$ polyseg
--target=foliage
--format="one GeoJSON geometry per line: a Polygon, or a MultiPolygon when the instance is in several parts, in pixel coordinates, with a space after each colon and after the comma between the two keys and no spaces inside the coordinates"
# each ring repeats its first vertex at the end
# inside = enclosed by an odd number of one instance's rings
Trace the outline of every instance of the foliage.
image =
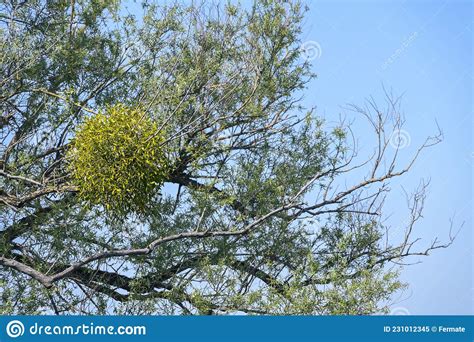
{"type": "Polygon", "coordinates": [[[165,131],[142,110],[134,109],[118,104],[107,108],[104,113],[100,113],[86,119],[77,129],[66,157],[68,161],[73,183],[78,187],[80,197],[94,205],[102,205],[112,213],[125,215],[131,212],[144,212],[146,206],[156,194],[155,189],[161,186],[169,174],[169,162],[166,155],[165,136],[165,131]]]}
{"type": "Polygon", "coordinates": [[[414,235],[416,222],[421,218],[426,185],[415,190],[409,206],[407,222],[390,230],[384,215],[384,203],[391,181],[409,171],[418,154],[439,140],[429,138],[407,165],[399,165],[398,157],[404,153],[390,146],[391,133],[402,129],[398,98],[387,96],[382,110],[375,102],[352,108],[374,128],[375,153],[364,156],[356,144],[358,131],[346,122],[325,121],[317,111],[301,106],[306,85],[315,76],[301,52],[301,28],[306,8],[298,1],[256,0],[247,4],[175,1],[169,5],[145,0],[141,7],[132,5],[134,16],[124,9],[129,3],[112,0],[0,1],[0,219],[0,306],[2,314],[227,314],[368,314],[385,312],[394,293],[403,287],[395,272],[405,259],[445,246],[436,241],[426,247],[414,235]]]}

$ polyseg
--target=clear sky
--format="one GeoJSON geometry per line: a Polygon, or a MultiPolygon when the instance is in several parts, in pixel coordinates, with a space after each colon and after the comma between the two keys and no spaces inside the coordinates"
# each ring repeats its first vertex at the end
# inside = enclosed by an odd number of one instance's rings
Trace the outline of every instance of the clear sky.
{"type": "MultiPolygon", "coordinates": [[[[412,172],[393,185],[385,213],[391,215],[389,222],[396,227],[401,225],[406,218],[407,205],[402,189],[415,189],[422,177],[431,181],[423,219],[417,226],[414,235],[422,238],[422,246],[429,245],[436,236],[443,242],[449,239],[450,218],[454,220],[454,231],[462,227],[453,245],[449,249],[436,250],[429,256],[410,260],[421,263],[404,268],[401,279],[409,284],[409,288],[394,299],[393,314],[474,314],[473,261],[474,238],[472,231],[472,171],[474,164],[474,151],[472,140],[474,114],[472,104],[473,87],[472,60],[473,26],[473,5],[468,1],[451,0],[433,1],[409,0],[391,1],[371,0],[321,1],[307,0],[308,9],[302,39],[313,48],[313,71],[319,76],[309,84],[304,102],[308,106],[317,106],[317,113],[329,121],[338,119],[341,113],[348,115],[342,108],[346,103],[361,104],[371,95],[377,101],[384,102],[383,87],[390,89],[397,95],[403,94],[402,107],[406,120],[405,130],[409,135],[410,144],[402,152],[410,155],[428,136],[437,132],[437,122],[444,134],[444,141],[421,156],[412,172]]],[[[369,130],[359,129],[354,133],[361,138],[369,134],[369,130]]],[[[129,7],[132,11],[136,4],[129,7]]],[[[251,0],[244,0],[245,5],[251,0]]]]}
{"type": "MultiPolygon", "coordinates": [[[[472,79],[473,5],[466,1],[329,1],[307,1],[310,10],[306,18],[303,41],[317,43],[312,67],[318,76],[309,86],[305,103],[317,106],[317,112],[330,120],[345,112],[341,107],[347,103],[362,104],[365,98],[372,96],[377,100],[383,101],[382,85],[403,96],[402,107],[407,121],[405,127],[410,139],[410,145],[402,152],[411,153],[426,136],[436,132],[438,123],[444,134],[444,141],[421,157],[413,171],[392,187],[393,195],[386,208],[393,225],[400,224],[406,216],[406,206],[401,187],[408,189],[415,187],[421,178],[431,178],[431,183],[423,219],[416,229],[415,235],[423,238],[422,242],[429,244],[433,238],[448,239],[450,219],[454,219],[454,229],[464,224],[451,248],[434,251],[429,257],[411,259],[422,263],[406,267],[402,274],[402,279],[410,284],[410,288],[395,299],[394,314],[474,314],[473,290],[472,171],[474,156],[472,141],[473,122],[472,91],[472,79]]],[[[363,137],[367,132],[359,130],[356,134],[363,137]]]]}

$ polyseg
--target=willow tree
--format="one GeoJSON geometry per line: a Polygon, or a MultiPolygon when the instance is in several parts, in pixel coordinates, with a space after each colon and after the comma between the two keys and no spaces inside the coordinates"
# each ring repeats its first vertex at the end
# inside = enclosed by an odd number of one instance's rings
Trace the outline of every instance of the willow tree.
{"type": "Polygon", "coordinates": [[[389,239],[389,228],[384,223],[383,206],[390,180],[408,172],[421,151],[439,141],[439,135],[428,139],[405,164],[399,165],[400,146],[393,144],[392,134],[402,128],[398,100],[388,96],[382,109],[373,102],[351,108],[372,126],[376,144],[366,159],[360,155],[350,125],[330,125],[301,104],[307,82],[314,77],[301,47],[301,24],[305,9],[299,2],[257,0],[252,4],[176,3],[164,6],[148,3],[126,6],[111,0],[0,1],[0,139],[0,288],[2,313],[167,314],[221,314],[231,312],[257,314],[366,314],[385,311],[391,295],[404,286],[397,278],[397,266],[413,255],[423,255],[444,245],[437,243],[419,247],[413,233],[423,207],[425,184],[414,192],[401,239],[389,239]]]}

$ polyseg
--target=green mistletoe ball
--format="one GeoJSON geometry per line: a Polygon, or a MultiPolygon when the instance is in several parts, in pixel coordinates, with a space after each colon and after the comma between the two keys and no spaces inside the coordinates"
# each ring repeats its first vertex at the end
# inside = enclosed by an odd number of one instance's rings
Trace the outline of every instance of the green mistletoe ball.
{"type": "Polygon", "coordinates": [[[165,182],[170,170],[165,145],[166,138],[164,130],[141,109],[133,108],[120,104],[109,107],[104,111],[94,116],[87,118],[78,128],[67,153],[68,165],[72,181],[77,188],[81,197],[93,205],[102,205],[109,211],[120,215],[136,212],[142,213],[155,194],[157,189],[165,182]]]}

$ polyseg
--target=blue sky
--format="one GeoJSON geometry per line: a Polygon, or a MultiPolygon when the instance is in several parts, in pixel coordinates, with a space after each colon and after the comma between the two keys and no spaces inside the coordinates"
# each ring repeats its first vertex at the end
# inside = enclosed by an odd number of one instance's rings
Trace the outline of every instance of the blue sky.
{"type": "MultiPolygon", "coordinates": [[[[433,238],[448,239],[450,219],[454,219],[454,229],[458,229],[464,224],[451,248],[434,251],[430,256],[411,260],[423,262],[403,269],[402,279],[410,284],[409,288],[394,299],[394,313],[427,314],[465,314],[474,312],[473,291],[472,178],[474,159],[472,140],[473,119],[472,94],[472,5],[468,1],[307,1],[310,9],[305,21],[303,42],[317,42],[317,52],[313,62],[313,71],[319,76],[309,85],[305,101],[306,105],[317,105],[317,113],[331,120],[336,120],[340,114],[350,115],[341,107],[348,103],[362,104],[370,95],[383,102],[383,86],[403,95],[402,108],[407,120],[405,130],[409,134],[410,144],[403,152],[409,154],[430,134],[436,133],[438,123],[444,134],[444,142],[423,154],[411,173],[392,186],[391,200],[387,202],[386,213],[391,214],[390,221],[395,226],[404,220],[406,207],[401,186],[409,190],[415,187],[422,177],[431,180],[424,216],[415,233],[427,245],[433,238]]],[[[359,129],[356,134],[363,138],[370,132],[359,129]]]]}
{"type": "MultiPolygon", "coordinates": [[[[405,222],[407,206],[402,188],[414,189],[422,178],[431,180],[423,219],[417,226],[414,235],[422,238],[420,247],[429,245],[436,236],[443,242],[449,239],[450,220],[454,220],[454,230],[461,228],[453,245],[449,249],[436,250],[429,256],[409,260],[420,263],[404,268],[401,279],[409,284],[409,288],[393,298],[393,314],[474,314],[473,276],[472,185],[472,168],[474,164],[474,149],[472,143],[473,120],[472,93],[472,56],[473,4],[467,1],[444,0],[440,1],[348,1],[307,1],[309,9],[305,20],[302,41],[313,47],[312,69],[318,76],[309,84],[304,101],[308,107],[316,106],[318,115],[325,117],[329,122],[338,120],[341,114],[351,118],[343,108],[347,103],[362,104],[370,96],[382,104],[384,98],[383,87],[403,96],[402,107],[406,120],[405,130],[409,136],[410,143],[402,152],[409,157],[427,136],[436,134],[438,124],[444,135],[443,142],[422,155],[412,171],[399,181],[392,184],[392,193],[385,209],[391,223],[395,228],[405,222]]],[[[374,147],[363,139],[371,133],[367,126],[357,126],[356,135],[362,139],[362,148],[374,147]]]]}

